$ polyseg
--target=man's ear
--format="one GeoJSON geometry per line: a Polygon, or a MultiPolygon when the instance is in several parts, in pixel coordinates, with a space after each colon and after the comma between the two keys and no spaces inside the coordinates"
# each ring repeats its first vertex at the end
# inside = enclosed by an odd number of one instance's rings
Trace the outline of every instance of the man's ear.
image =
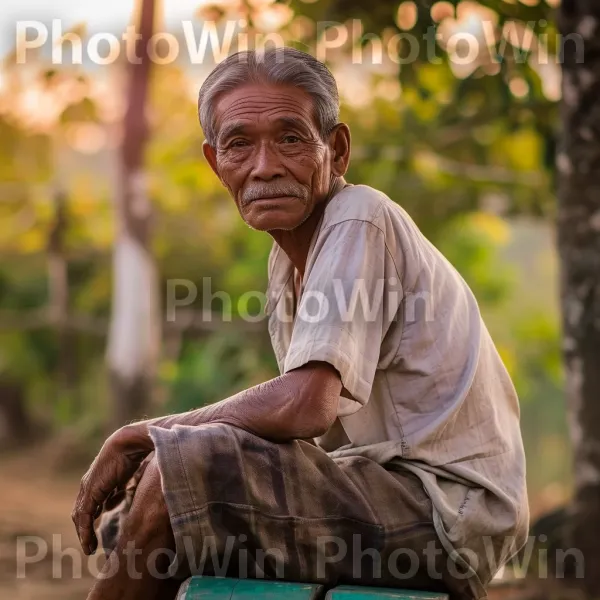
{"type": "Polygon", "coordinates": [[[349,127],[344,123],[338,123],[332,130],[329,136],[329,141],[332,152],[331,163],[332,174],[340,177],[344,176],[348,168],[350,157],[351,139],[349,127]]]}
{"type": "Polygon", "coordinates": [[[217,166],[216,153],[215,149],[205,140],[202,145],[202,149],[204,156],[209,164],[214,173],[221,179],[217,166]]]}

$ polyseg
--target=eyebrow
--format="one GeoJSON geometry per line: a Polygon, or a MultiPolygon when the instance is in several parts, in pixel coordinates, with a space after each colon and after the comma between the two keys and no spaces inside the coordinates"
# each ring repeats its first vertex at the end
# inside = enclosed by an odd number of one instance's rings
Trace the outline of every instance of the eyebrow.
{"type": "MultiPolygon", "coordinates": [[[[223,126],[218,135],[217,142],[221,143],[229,138],[246,132],[247,125],[245,123],[237,121],[238,122],[233,122],[223,126]]],[[[276,124],[284,128],[290,128],[297,129],[306,134],[310,134],[303,120],[295,117],[280,117],[275,120],[276,124]]]]}
{"type": "Polygon", "coordinates": [[[284,127],[299,129],[305,133],[308,133],[306,126],[304,121],[295,117],[281,117],[276,120],[278,124],[282,125],[284,127]]]}
{"type": "Polygon", "coordinates": [[[221,142],[230,137],[245,132],[246,126],[241,122],[233,122],[226,125],[220,130],[217,139],[217,143],[221,142]]]}

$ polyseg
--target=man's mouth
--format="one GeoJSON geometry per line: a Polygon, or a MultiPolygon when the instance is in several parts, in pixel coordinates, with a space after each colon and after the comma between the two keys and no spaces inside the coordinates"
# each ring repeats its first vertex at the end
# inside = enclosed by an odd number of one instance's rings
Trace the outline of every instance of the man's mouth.
{"type": "Polygon", "coordinates": [[[258,198],[254,199],[257,200],[264,200],[277,199],[289,197],[296,197],[296,196],[289,194],[277,194],[279,195],[274,195],[262,196],[258,198]]]}
{"type": "Polygon", "coordinates": [[[297,198],[297,196],[291,194],[287,194],[283,194],[273,195],[269,195],[252,198],[244,201],[244,205],[249,205],[255,203],[259,203],[264,202],[266,203],[274,201],[281,200],[288,198],[297,198]]]}
{"type": "Polygon", "coordinates": [[[293,198],[302,198],[302,193],[290,186],[272,186],[270,190],[268,187],[249,187],[242,195],[242,200],[243,204],[249,204],[253,202],[265,202],[293,198]]]}

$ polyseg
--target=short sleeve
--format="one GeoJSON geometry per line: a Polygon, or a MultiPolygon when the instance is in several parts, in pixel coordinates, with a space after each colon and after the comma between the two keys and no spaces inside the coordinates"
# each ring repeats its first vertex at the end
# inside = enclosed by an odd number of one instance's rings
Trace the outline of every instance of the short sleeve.
{"type": "Polygon", "coordinates": [[[290,346],[285,361],[284,372],[288,372],[312,361],[324,361],[335,367],[340,374],[344,388],[350,393],[354,400],[341,399],[339,415],[344,416],[355,412],[368,402],[378,364],[383,340],[391,324],[395,322],[403,294],[397,263],[389,252],[383,231],[369,221],[348,220],[331,226],[319,234],[306,272],[300,301],[294,323],[290,346]]]}

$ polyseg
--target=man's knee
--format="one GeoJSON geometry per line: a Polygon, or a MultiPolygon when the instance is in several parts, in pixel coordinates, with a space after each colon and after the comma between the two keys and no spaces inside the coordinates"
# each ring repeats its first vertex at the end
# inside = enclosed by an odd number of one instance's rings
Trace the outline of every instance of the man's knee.
{"type": "Polygon", "coordinates": [[[122,526],[122,532],[125,538],[138,540],[142,542],[159,536],[163,537],[171,532],[169,514],[162,490],[160,473],[157,460],[153,457],[148,463],[144,472],[137,486],[129,512],[123,517],[122,526]]]}

